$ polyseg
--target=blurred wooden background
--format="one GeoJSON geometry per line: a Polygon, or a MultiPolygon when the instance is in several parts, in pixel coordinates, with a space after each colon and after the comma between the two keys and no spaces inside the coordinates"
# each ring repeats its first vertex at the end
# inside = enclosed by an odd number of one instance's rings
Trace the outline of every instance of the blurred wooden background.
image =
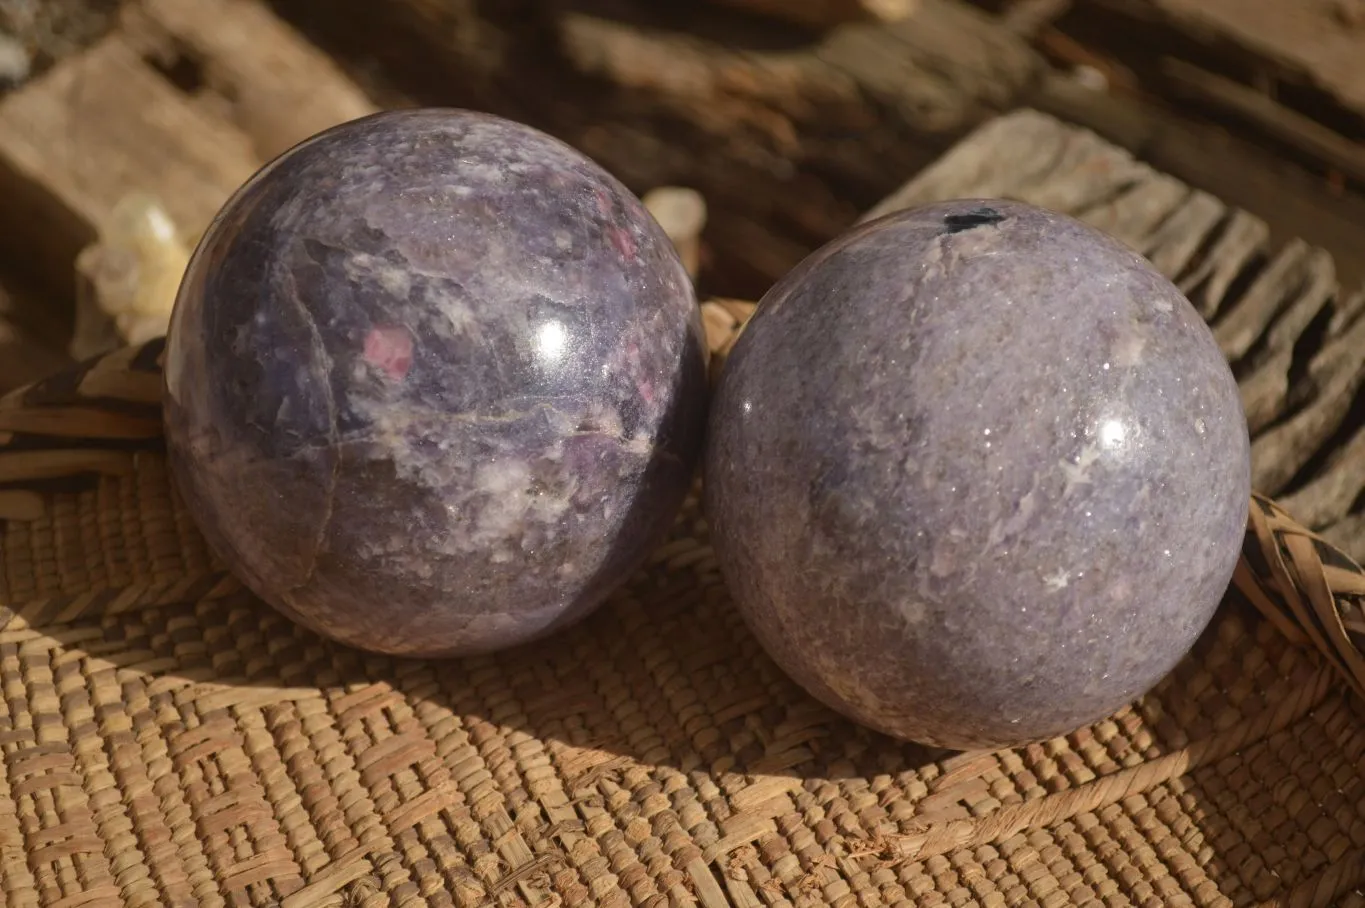
{"type": "MultiPolygon", "coordinates": [[[[596,158],[640,194],[684,186],[705,201],[704,219],[688,194],[661,199],[672,216],[705,228],[691,247],[701,296],[752,300],[810,251],[843,230],[976,128],[1002,113],[1028,106],[1101,137],[1157,173],[1115,183],[1087,204],[1151,216],[1149,250],[1186,249],[1220,277],[1216,295],[1236,302],[1217,329],[1243,388],[1261,460],[1258,489],[1298,505],[1300,519],[1341,539],[1365,537],[1365,343],[1348,344],[1365,300],[1365,0],[387,0],[0,0],[0,393],[157,326],[195,238],[230,192],[267,159],[321,128],[381,107],[434,104],[475,107],[519,119],[560,136],[596,158]]],[[[1053,171],[1075,164],[1061,144],[1056,161],[1037,163],[1038,147],[1019,147],[1018,158],[1053,171]]],[[[1079,172],[1064,175],[1074,186],[1097,185],[1079,172]]]]}
{"type": "Polygon", "coordinates": [[[1089,127],[1156,166],[1266,220],[1274,239],[1300,237],[1331,252],[1347,285],[1364,277],[1365,180],[1365,0],[762,0],[643,2],[639,0],[275,0],[0,0],[0,230],[4,368],[0,385],[53,364],[50,353],[67,350],[75,319],[74,263],[121,196],[140,189],[157,192],[184,231],[193,235],[228,190],[261,161],[309,132],[376,105],[451,104],[494,110],[557,133],[601,160],[639,192],[670,183],[698,189],[709,207],[700,280],[705,292],[756,298],[772,280],[993,113],[1026,104],[1089,127]]]}

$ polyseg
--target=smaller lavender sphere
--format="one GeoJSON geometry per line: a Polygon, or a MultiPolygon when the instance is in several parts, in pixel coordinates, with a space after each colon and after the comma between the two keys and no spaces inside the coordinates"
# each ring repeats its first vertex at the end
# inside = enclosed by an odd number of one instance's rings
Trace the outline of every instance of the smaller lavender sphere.
{"type": "Polygon", "coordinates": [[[264,168],[229,200],[196,249],[179,293],[167,339],[165,417],[170,469],[191,513],[210,545],[250,589],[296,621],[326,636],[364,649],[407,656],[451,656],[493,651],[546,636],[592,612],[640,564],[679,511],[700,457],[706,405],[706,351],[691,281],[667,236],[635,196],[591,160],[556,139],[521,124],[466,110],[390,111],[342,124],[301,143],[264,168]]]}
{"type": "Polygon", "coordinates": [[[1183,295],[1141,256],[1077,220],[1015,202],[964,200],[903,211],[860,226],[819,250],[771,289],[729,355],[713,401],[705,468],[705,504],[720,565],[739,610],[774,660],[813,695],[856,721],[898,738],[953,749],[1013,747],[1067,733],[1105,717],[1149,690],[1187,653],[1216,612],[1240,553],[1250,495],[1250,445],[1238,387],[1208,328],[1183,295]]]}

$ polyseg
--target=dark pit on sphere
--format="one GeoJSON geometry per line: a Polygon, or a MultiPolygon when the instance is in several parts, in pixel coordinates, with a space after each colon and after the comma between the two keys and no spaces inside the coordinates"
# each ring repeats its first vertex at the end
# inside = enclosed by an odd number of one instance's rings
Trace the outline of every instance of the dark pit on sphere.
{"type": "Polygon", "coordinates": [[[811,256],[767,294],[726,361],[711,408],[704,500],[718,558],[738,608],[775,661],[817,698],[851,718],[892,736],[959,750],[1013,746],[1070,732],[1113,713],[1151,688],[1174,668],[1208,624],[1226,590],[1243,541],[1250,489],[1249,440],[1237,385],[1207,326],[1180,292],[1135,252],[1075,220],[1030,206],[998,200],[961,200],[900,212],[856,228],[811,256]]]}
{"type": "Polygon", "coordinates": [[[706,395],[704,338],[690,280],[667,237],[637,199],[596,164],[557,140],[515,122],[462,110],[408,110],[377,114],[320,133],[265,167],[227,203],[198,246],[181,288],[168,337],[165,416],[171,469],[193,517],[229,567],[262,598],[316,632],[367,649],[414,657],[490,652],[546,635],[588,614],[639,565],[676,516],[700,455],[706,395]]]}

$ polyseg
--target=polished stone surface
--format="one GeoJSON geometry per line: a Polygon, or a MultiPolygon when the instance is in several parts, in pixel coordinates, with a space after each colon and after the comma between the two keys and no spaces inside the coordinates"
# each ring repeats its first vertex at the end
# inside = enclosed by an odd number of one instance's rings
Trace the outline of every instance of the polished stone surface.
{"type": "Polygon", "coordinates": [[[1015,202],[965,200],[899,213],[854,229],[815,254],[770,290],[729,356],[713,404],[705,465],[706,506],[722,568],[739,608],[775,661],[817,698],[868,726],[898,737],[950,748],[1002,747],[1064,734],[1110,714],[1154,685],[1173,668],[1212,618],[1238,558],[1249,500],[1249,441],[1237,386],[1207,327],[1180,293],[1139,256],[1078,222],[1015,202]]]}
{"type": "Polygon", "coordinates": [[[491,651],[542,636],[591,612],[641,561],[673,520],[696,469],[706,416],[705,346],[691,282],[665,234],[636,198],[604,171],[565,145],[519,124],[468,112],[424,110],[383,113],[322,133],[268,166],[232,198],[195,252],[168,335],[166,416],[170,458],[176,480],[208,541],[252,590],[301,623],[346,643],[396,654],[429,656],[491,651]]]}

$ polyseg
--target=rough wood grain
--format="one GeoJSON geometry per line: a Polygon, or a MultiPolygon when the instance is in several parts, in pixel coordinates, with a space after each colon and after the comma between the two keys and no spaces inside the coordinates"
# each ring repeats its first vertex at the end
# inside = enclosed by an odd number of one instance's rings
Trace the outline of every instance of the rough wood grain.
{"type": "Polygon", "coordinates": [[[1333,3],[1302,0],[1079,0],[1080,5],[1088,5],[1132,21],[1164,26],[1222,54],[1237,53],[1245,60],[1258,64],[1263,75],[1288,83],[1318,89],[1357,113],[1365,114],[1365,57],[1362,53],[1362,32],[1346,27],[1334,13],[1333,3]]]}
{"type": "Polygon", "coordinates": [[[129,0],[121,14],[121,29],[0,102],[0,191],[10,203],[0,213],[5,239],[0,245],[0,258],[18,263],[44,291],[42,297],[61,307],[68,347],[78,359],[148,335],[167,315],[179,274],[143,274],[149,264],[132,253],[125,211],[147,198],[166,215],[184,242],[190,245],[227,197],[268,158],[319,130],[377,109],[364,93],[323,54],[261,4],[250,0],[129,0]],[[116,304],[108,289],[117,286],[129,300],[139,299],[135,334],[126,332],[128,299],[116,304]],[[164,299],[140,300],[154,284],[164,299]]]}
{"type": "MultiPolygon", "coordinates": [[[[1043,56],[1063,69],[1085,70],[1110,95],[1126,100],[1154,101],[1161,128],[1171,120],[1190,120],[1216,135],[1215,125],[1251,146],[1252,156],[1272,157],[1306,171],[1323,195],[1350,197],[1358,208],[1365,193],[1358,143],[1365,139],[1365,61],[1359,53],[1365,45],[1365,31],[1346,26],[1334,12],[1334,0],[1215,0],[1069,0],[1065,13],[1045,21],[1030,37],[1043,56]]],[[[1206,153],[1205,157],[1229,165],[1225,183],[1236,186],[1245,153],[1223,157],[1206,153]]],[[[1001,13],[997,21],[1005,25],[1014,6],[1003,11],[991,0],[972,0],[1001,13]]]]}
{"type": "Polygon", "coordinates": [[[1307,116],[1282,105],[1266,94],[1227,78],[1206,71],[1183,60],[1168,58],[1162,62],[1162,69],[1176,95],[1223,109],[1251,122],[1276,138],[1297,147],[1361,184],[1365,184],[1365,148],[1307,116]]]}
{"type": "Polygon", "coordinates": [[[1026,36],[1035,36],[1069,9],[1073,0],[1014,0],[1000,10],[1001,24],[1015,33],[1026,36]]]}
{"type": "Polygon", "coordinates": [[[46,292],[45,297],[66,307],[65,321],[73,322],[74,263],[81,250],[99,239],[118,203],[131,194],[148,193],[160,199],[176,224],[192,230],[207,223],[225,198],[259,166],[248,138],[239,129],[191,104],[183,94],[151,68],[119,34],[113,34],[78,56],[69,58],[0,102],[0,198],[0,235],[5,237],[0,255],[23,266],[46,292]]]}
{"type": "MultiPolygon", "coordinates": [[[[0,154],[11,176],[39,188],[92,233],[97,232],[115,204],[131,190],[144,190],[164,197],[172,216],[186,223],[202,223],[212,216],[224,196],[252,171],[257,161],[244,134],[229,124],[190,105],[181,93],[149,67],[120,35],[112,35],[4,100],[0,107],[0,154]]],[[[6,186],[7,191],[19,193],[18,187],[6,186]]]]}
{"type": "Polygon", "coordinates": [[[895,21],[910,14],[918,0],[708,0],[710,2],[810,27],[821,28],[841,24],[845,22],[870,20],[895,21]]]}
{"type": "Polygon", "coordinates": [[[1365,434],[1359,415],[1365,382],[1365,320],[1361,295],[1339,295],[1332,256],[1298,239],[1271,249],[1263,222],[1149,167],[1093,133],[1027,109],[988,123],[869,212],[866,218],[940,198],[980,196],[1013,198],[1065,211],[1113,235],[1147,256],[1190,297],[1210,323],[1239,380],[1253,440],[1253,484],[1258,493],[1281,498],[1292,515],[1359,559],[1365,555],[1365,539],[1354,533],[1365,483],[1365,434]]]}
{"type": "Polygon", "coordinates": [[[308,136],[338,123],[374,112],[378,107],[329,57],[256,0],[142,0],[125,4],[121,19],[122,32],[143,54],[167,70],[179,71],[190,84],[194,99],[223,115],[250,137],[257,158],[270,159],[308,136]]]}
{"type": "Polygon", "coordinates": [[[1295,236],[1331,252],[1345,284],[1365,281],[1365,260],[1358,253],[1365,245],[1365,198],[1349,193],[1335,193],[1321,173],[1290,161],[1252,136],[1235,134],[1188,110],[1178,110],[1134,97],[1098,90],[1062,73],[1048,73],[1022,97],[1022,104],[1092,130],[1156,168],[1249,213],[1281,243],[1295,236]]]}
{"type": "Polygon", "coordinates": [[[953,0],[919,0],[900,22],[852,22],[813,34],[702,3],[646,3],[629,0],[520,0],[498,4],[428,0],[275,0],[275,7],[342,58],[378,63],[394,88],[418,102],[482,107],[551,131],[591,154],[639,193],[665,184],[693,187],[708,200],[707,264],[702,285],[738,296],[758,295],[807,253],[852,222],[864,209],[982,120],[1008,107],[1038,73],[1041,62],[1021,39],[996,26],[988,15],[953,0]]]}

